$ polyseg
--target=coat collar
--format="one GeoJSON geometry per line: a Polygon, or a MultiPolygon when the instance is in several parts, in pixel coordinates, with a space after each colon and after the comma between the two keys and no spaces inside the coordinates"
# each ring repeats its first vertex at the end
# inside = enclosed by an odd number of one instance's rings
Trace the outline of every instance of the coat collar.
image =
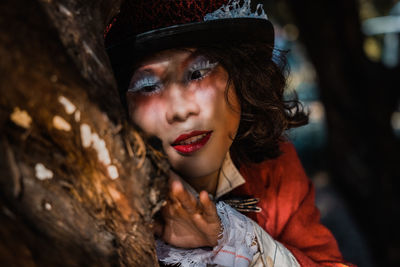
{"type": "Polygon", "coordinates": [[[236,167],[232,161],[229,151],[228,152],[224,160],[218,179],[218,183],[215,198],[217,199],[226,194],[230,192],[234,189],[245,183],[245,180],[236,167]]]}

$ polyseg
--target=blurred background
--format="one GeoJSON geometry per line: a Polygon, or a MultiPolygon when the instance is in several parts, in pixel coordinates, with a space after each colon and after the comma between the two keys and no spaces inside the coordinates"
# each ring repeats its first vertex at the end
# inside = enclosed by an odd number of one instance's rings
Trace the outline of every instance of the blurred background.
{"type": "Polygon", "coordinates": [[[276,27],[276,47],[288,52],[288,63],[290,71],[288,87],[289,96],[294,90],[305,107],[310,113],[310,121],[307,126],[289,131],[288,135],[296,147],[308,175],[314,182],[316,189],[316,202],[321,212],[322,222],[334,233],[345,259],[359,266],[400,266],[399,208],[400,122],[400,0],[353,0],[317,1],[273,0],[275,1],[257,1],[263,3],[269,17],[276,27]]]}

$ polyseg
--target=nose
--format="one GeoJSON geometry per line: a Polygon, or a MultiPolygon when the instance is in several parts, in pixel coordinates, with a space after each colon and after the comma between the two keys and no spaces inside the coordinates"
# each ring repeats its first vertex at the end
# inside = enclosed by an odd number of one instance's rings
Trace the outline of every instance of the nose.
{"type": "Polygon", "coordinates": [[[192,116],[195,116],[199,114],[200,110],[199,106],[194,97],[194,92],[190,90],[183,84],[174,83],[169,85],[166,89],[167,104],[166,119],[168,123],[172,124],[176,122],[181,122],[185,121],[192,116]]]}

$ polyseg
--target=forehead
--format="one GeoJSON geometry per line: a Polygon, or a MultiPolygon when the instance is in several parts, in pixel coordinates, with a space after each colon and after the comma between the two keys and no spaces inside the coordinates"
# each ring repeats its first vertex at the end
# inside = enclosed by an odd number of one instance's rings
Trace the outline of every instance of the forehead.
{"type": "Polygon", "coordinates": [[[195,50],[194,48],[180,48],[178,49],[170,49],[161,51],[147,56],[141,60],[140,60],[138,66],[137,64],[137,69],[140,69],[144,67],[158,64],[174,62],[179,63],[183,63],[191,59],[194,54],[195,50]]]}

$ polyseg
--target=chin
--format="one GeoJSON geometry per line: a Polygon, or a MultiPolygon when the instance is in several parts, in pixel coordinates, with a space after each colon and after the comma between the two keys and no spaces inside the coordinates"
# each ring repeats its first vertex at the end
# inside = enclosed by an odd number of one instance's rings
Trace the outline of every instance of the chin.
{"type": "Polygon", "coordinates": [[[213,157],[207,157],[207,155],[191,156],[179,156],[179,160],[174,160],[172,157],[170,162],[175,171],[185,178],[189,179],[193,179],[203,177],[211,174],[219,170],[226,155],[219,155],[215,158],[215,153],[213,157]]]}

